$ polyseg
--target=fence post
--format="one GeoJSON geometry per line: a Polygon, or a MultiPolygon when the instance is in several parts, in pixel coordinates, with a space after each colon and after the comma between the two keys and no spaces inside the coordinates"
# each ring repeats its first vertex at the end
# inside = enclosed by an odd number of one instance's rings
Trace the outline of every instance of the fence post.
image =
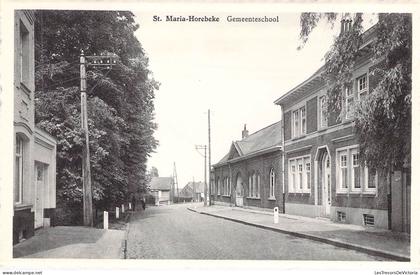
{"type": "Polygon", "coordinates": [[[116,207],[116,219],[119,219],[119,207],[116,207]]]}
{"type": "Polygon", "coordinates": [[[128,203],[129,210],[133,209],[132,208],[131,202],[128,203]]]}
{"type": "Polygon", "coordinates": [[[103,216],[103,225],[104,229],[106,229],[107,231],[108,227],[108,212],[106,211],[104,211],[103,216]]]}
{"type": "Polygon", "coordinates": [[[274,218],[274,222],[276,225],[279,221],[279,208],[277,207],[275,207],[273,212],[274,218]]]}
{"type": "Polygon", "coordinates": [[[125,212],[124,205],[123,203],[121,206],[121,212],[124,213],[125,212]]]}

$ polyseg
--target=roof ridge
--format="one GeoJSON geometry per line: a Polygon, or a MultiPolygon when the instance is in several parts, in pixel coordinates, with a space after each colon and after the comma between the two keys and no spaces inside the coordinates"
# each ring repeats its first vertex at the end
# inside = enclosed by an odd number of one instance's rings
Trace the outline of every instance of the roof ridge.
{"type": "Polygon", "coordinates": [[[276,124],[281,123],[282,120],[280,120],[278,121],[273,123],[258,130],[254,132],[247,137],[241,140],[236,141],[234,142],[239,142],[244,141],[250,137],[258,133],[258,132],[262,132],[261,131],[273,126],[276,124]]]}

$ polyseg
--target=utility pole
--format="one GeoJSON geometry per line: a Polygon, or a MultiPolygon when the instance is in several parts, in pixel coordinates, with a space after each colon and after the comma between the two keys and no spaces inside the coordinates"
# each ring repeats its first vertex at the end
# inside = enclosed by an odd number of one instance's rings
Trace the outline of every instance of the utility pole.
{"type": "Polygon", "coordinates": [[[212,184],[211,173],[211,134],[210,113],[210,109],[208,109],[208,154],[209,178],[209,206],[211,206],[212,184]]]}
{"type": "Polygon", "coordinates": [[[85,143],[83,147],[82,168],[83,192],[83,222],[85,226],[93,226],[92,194],[90,163],[89,140],[87,109],[87,98],[86,91],[87,87],[86,74],[86,67],[90,66],[97,67],[104,67],[107,69],[111,69],[116,63],[116,55],[85,56],[83,50],[81,50],[80,61],[80,80],[81,102],[81,128],[85,136],[85,143]]]}
{"type": "Polygon", "coordinates": [[[86,84],[86,62],[84,54],[82,49],[80,57],[80,73],[81,107],[81,128],[84,133],[85,137],[85,143],[83,147],[82,169],[83,189],[83,221],[85,226],[93,227],[92,198],[92,191],[90,169],[89,137],[88,126],[87,113],[86,84]]]}
{"type": "MultiPolygon", "coordinates": [[[[174,161],[173,179],[174,183],[175,186],[176,184],[176,190],[177,198],[176,202],[179,202],[179,194],[178,183],[177,176],[176,165],[174,161]]],[[[175,190],[174,193],[175,195],[175,190]]]]}
{"type": "Polygon", "coordinates": [[[205,145],[196,145],[196,150],[199,152],[198,150],[200,149],[204,149],[204,206],[207,206],[207,146],[205,145]]]}

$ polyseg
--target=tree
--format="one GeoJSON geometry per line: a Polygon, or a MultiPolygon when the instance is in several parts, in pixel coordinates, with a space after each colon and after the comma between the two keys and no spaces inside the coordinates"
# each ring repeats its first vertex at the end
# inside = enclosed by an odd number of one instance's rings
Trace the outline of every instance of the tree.
{"type": "MultiPolygon", "coordinates": [[[[375,80],[371,85],[372,90],[364,99],[355,102],[355,131],[359,139],[361,161],[365,162],[369,167],[384,169],[389,172],[395,169],[400,170],[404,167],[411,166],[411,91],[412,35],[412,20],[410,14],[378,14],[378,23],[373,27],[377,37],[369,48],[372,55],[371,59],[374,64],[378,64],[372,72],[375,80]]],[[[325,68],[323,76],[326,82],[328,98],[327,103],[329,111],[341,111],[339,118],[343,116],[343,110],[342,106],[344,89],[351,81],[353,67],[356,61],[362,54],[360,50],[363,40],[363,14],[348,14],[322,13],[302,13],[301,18],[301,27],[300,36],[302,44],[300,48],[306,43],[311,32],[321,20],[326,20],[332,27],[338,19],[352,18],[352,26],[349,31],[342,33],[336,37],[333,44],[325,56],[325,68]]]]}
{"type": "Polygon", "coordinates": [[[81,158],[84,139],[80,126],[79,54],[82,48],[87,55],[114,53],[118,55],[120,61],[110,70],[87,69],[88,118],[91,158],[91,168],[94,205],[98,208],[107,209],[127,201],[136,193],[144,193],[146,189],[146,160],[158,145],[153,135],[157,126],[154,122],[154,92],[160,86],[151,76],[148,66],[148,59],[140,43],[134,35],[138,27],[131,12],[123,11],[63,11],[41,10],[36,12],[37,23],[35,32],[36,54],[36,93],[36,124],[57,138],[57,210],[66,213],[78,212],[63,223],[75,222],[81,218],[82,199],[81,158]]]}
{"type": "Polygon", "coordinates": [[[150,175],[153,177],[159,177],[159,173],[157,168],[153,166],[152,166],[150,170],[150,175]]]}

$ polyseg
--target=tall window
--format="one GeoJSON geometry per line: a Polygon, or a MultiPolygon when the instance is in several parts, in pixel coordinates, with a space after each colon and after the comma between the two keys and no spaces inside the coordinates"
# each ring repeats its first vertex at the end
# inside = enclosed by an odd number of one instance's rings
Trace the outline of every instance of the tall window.
{"type": "Polygon", "coordinates": [[[294,161],[291,166],[291,170],[292,182],[291,180],[292,184],[292,189],[290,190],[295,191],[297,189],[296,184],[296,166],[294,161]]]}
{"type": "Polygon", "coordinates": [[[217,194],[220,195],[221,195],[221,182],[220,178],[218,178],[217,183],[217,194]]]}
{"type": "Polygon", "coordinates": [[[368,87],[367,74],[365,74],[356,79],[357,90],[360,100],[362,100],[367,93],[368,89],[368,87]]]}
{"type": "Polygon", "coordinates": [[[352,188],[357,189],[361,188],[361,174],[359,162],[359,153],[357,149],[352,149],[351,152],[352,165],[352,169],[351,178],[352,188]]]}
{"type": "Polygon", "coordinates": [[[15,171],[14,192],[14,202],[17,203],[22,203],[23,195],[23,153],[24,155],[23,148],[23,139],[20,137],[16,137],[16,146],[15,151],[16,149],[15,158],[15,171]]]}
{"type": "Polygon", "coordinates": [[[300,158],[298,161],[298,185],[300,190],[304,189],[303,188],[303,162],[300,158]]]}
{"type": "Polygon", "coordinates": [[[348,173],[347,166],[347,153],[346,151],[343,151],[339,152],[339,160],[340,160],[339,164],[340,170],[339,177],[341,185],[340,187],[343,189],[347,189],[348,187],[348,182],[347,173],[348,173]]]}
{"type": "Polygon", "coordinates": [[[260,187],[260,183],[261,177],[260,179],[260,175],[258,172],[257,177],[256,192],[255,196],[259,198],[260,196],[260,191],[261,193],[260,187]]]}
{"type": "Polygon", "coordinates": [[[20,39],[19,52],[20,82],[26,84],[27,84],[29,76],[29,51],[30,53],[29,44],[29,32],[21,21],[20,22],[20,39]]]}
{"type": "Polygon", "coordinates": [[[292,124],[292,129],[293,137],[295,138],[304,135],[306,132],[306,110],[305,105],[297,110],[293,111],[292,124]]]}
{"type": "Polygon", "coordinates": [[[354,109],[354,94],[353,89],[349,88],[351,87],[346,87],[345,90],[345,103],[346,119],[352,118],[353,117],[354,109]]]}
{"type": "Polygon", "coordinates": [[[319,122],[320,128],[323,128],[327,127],[328,123],[328,119],[327,104],[327,99],[326,95],[324,95],[319,98],[319,122]]]}
{"type": "Polygon", "coordinates": [[[362,192],[369,193],[376,192],[377,180],[377,171],[374,169],[370,169],[361,163],[360,162],[360,156],[359,149],[354,146],[338,149],[337,156],[339,162],[338,171],[338,187],[337,192],[362,192]]]}
{"type": "Polygon", "coordinates": [[[270,174],[270,181],[269,192],[269,196],[270,198],[274,198],[275,196],[275,179],[276,181],[274,169],[271,169],[270,174]]]}
{"type": "Polygon", "coordinates": [[[310,159],[311,158],[308,157],[304,158],[305,172],[305,187],[306,189],[310,189],[311,187],[311,164],[310,159]]]}
{"type": "Polygon", "coordinates": [[[304,155],[306,156],[297,157],[289,160],[288,172],[289,176],[289,192],[304,193],[311,193],[311,164],[310,155],[304,155]]]}
{"type": "Polygon", "coordinates": [[[252,197],[253,191],[253,180],[252,175],[249,175],[249,185],[248,196],[251,197],[252,197]]]}

